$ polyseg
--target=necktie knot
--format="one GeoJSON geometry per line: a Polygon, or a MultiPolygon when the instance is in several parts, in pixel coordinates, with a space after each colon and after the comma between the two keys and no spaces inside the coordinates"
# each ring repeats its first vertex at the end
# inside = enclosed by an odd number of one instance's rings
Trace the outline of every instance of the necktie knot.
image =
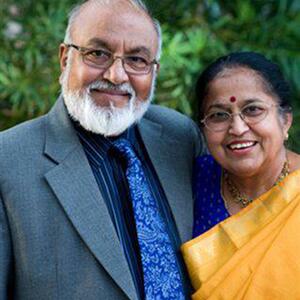
{"type": "Polygon", "coordinates": [[[113,144],[112,148],[126,161],[127,165],[130,165],[139,161],[131,143],[127,140],[123,138],[122,138],[113,142],[113,144]]]}

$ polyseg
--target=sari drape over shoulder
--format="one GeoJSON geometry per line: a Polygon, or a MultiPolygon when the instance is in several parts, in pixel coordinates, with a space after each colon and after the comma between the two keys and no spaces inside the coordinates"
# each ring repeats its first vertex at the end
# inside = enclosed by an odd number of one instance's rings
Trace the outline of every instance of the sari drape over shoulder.
{"type": "Polygon", "coordinates": [[[253,300],[300,299],[300,170],[297,170],[257,199],[239,213],[228,218],[201,235],[182,245],[182,251],[195,292],[191,298],[195,300],[210,299],[232,299],[236,300],[243,299],[249,299],[253,300]]]}

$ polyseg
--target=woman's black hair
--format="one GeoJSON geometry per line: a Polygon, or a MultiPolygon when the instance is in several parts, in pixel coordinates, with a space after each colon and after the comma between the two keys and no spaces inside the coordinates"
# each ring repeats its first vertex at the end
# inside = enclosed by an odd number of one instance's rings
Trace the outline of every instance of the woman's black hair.
{"type": "Polygon", "coordinates": [[[290,88],[281,71],[278,65],[269,60],[261,54],[253,52],[235,52],[219,58],[207,67],[200,75],[196,84],[196,99],[198,108],[199,120],[203,119],[203,102],[208,92],[210,82],[216,78],[223,70],[241,67],[247,68],[256,72],[263,79],[263,83],[268,92],[276,96],[279,105],[282,109],[283,112],[291,112],[290,95],[290,88]]]}

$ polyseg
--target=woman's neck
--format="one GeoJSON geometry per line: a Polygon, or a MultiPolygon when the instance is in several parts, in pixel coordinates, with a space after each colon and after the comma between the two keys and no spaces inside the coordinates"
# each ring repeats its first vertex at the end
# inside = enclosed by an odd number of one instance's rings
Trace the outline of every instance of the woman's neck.
{"type": "Polygon", "coordinates": [[[284,152],[279,155],[277,161],[272,163],[269,167],[262,168],[265,172],[255,173],[250,176],[238,176],[232,173],[228,173],[223,177],[222,181],[222,191],[225,203],[230,214],[235,214],[245,206],[249,204],[253,199],[255,199],[267,191],[274,186],[280,177],[286,176],[289,172],[288,158],[285,150],[284,152]]]}

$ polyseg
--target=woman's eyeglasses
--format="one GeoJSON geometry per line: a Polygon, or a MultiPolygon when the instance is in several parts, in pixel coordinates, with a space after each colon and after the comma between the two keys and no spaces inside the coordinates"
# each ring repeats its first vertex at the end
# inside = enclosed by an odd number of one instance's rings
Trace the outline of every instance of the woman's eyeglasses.
{"type": "Polygon", "coordinates": [[[225,110],[219,109],[213,109],[213,111],[207,114],[200,122],[206,126],[209,130],[217,132],[226,131],[230,126],[233,120],[234,116],[239,116],[246,124],[251,125],[256,124],[260,122],[265,119],[272,107],[279,107],[275,104],[270,105],[262,104],[250,104],[245,106],[237,113],[231,113],[225,110]]]}

